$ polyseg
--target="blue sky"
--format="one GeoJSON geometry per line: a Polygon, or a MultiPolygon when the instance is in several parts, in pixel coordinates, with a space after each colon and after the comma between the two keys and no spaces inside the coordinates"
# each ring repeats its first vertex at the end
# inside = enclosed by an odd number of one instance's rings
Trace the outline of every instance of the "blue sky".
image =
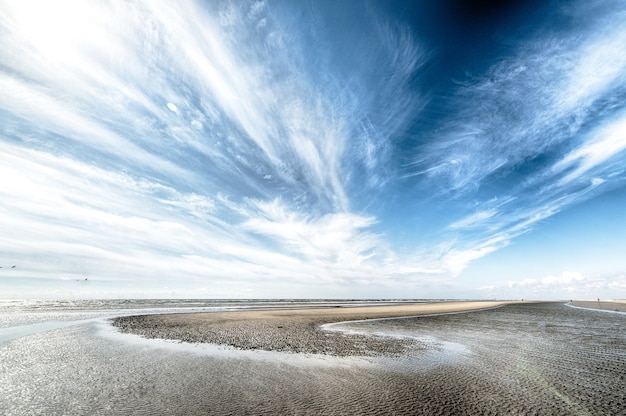
{"type": "Polygon", "coordinates": [[[0,298],[165,297],[254,298],[626,298],[626,170],[626,4],[621,1],[524,1],[500,2],[447,0],[439,2],[363,1],[234,1],[230,2],[0,1],[0,298]]]}

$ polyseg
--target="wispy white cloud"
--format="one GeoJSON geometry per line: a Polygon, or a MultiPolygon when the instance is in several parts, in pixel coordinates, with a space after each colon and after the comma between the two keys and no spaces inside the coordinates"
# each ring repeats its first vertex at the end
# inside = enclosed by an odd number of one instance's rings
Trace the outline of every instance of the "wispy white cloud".
{"type": "Polygon", "coordinates": [[[457,199],[453,206],[464,215],[449,223],[442,238],[450,240],[450,258],[455,270],[461,270],[473,260],[507,245],[515,238],[532,230],[555,214],[619,185],[626,162],[621,156],[626,144],[624,137],[623,94],[626,83],[626,63],[621,52],[626,47],[626,15],[623,5],[615,3],[611,10],[581,3],[575,8],[555,9],[559,12],[584,17],[585,26],[546,28],[507,45],[511,53],[489,68],[486,74],[470,74],[461,82],[453,100],[458,109],[449,119],[444,119],[436,137],[416,149],[413,163],[408,165],[405,178],[434,190],[444,199],[457,199]],[[485,241],[504,237],[502,244],[485,246],[485,241]]]}
{"type": "MultiPolygon", "coordinates": [[[[385,143],[415,111],[405,107],[416,100],[402,88],[423,59],[408,31],[371,19],[376,26],[373,47],[353,59],[362,65],[359,71],[348,71],[352,85],[346,85],[346,73],[329,60],[313,72],[309,66],[310,48],[288,31],[290,25],[311,25],[305,18],[287,21],[264,3],[212,4],[155,2],[144,5],[101,2],[93,7],[77,2],[66,2],[50,7],[45,1],[3,5],[2,26],[4,37],[0,52],[6,70],[0,73],[0,97],[9,122],[5,126],[5,138],[22,141],[22,145],[75,159],[89,160],[105,169],[128,169],[131,176],[152,178],[166,189],[201,189],[190,198],[167,202],[171,206],[193,203],[199,215],[211,214],[214,193],[271,200],[277,191],[306,209],[323,212],[347,212],[350,206],[345,187],[352,180],[361,180],[352,170],[355,165],[367,166],[371,174],[381,166],[385,143]],[[376,74],[378,63],[392,76],[381,80],[372,94],[365,86],[376,74]],[[364,153],[354,152],[354,145],[346,155],[346,142],[361,139],[368,143],[364,153]],[[379,112],[376,98],[387,98],[402,99],[379,112]],[[329,76],[321,83],[316,71],[325,71],[329,76]]],[[[383,179],[368,182],[377,187],[383,179]]]]}
{"type": "Polygon", "coordinates": [[[210,198],[192,193],[186,194],[166,186],[118,172],[108,171],[67,158],[5,144],[3,148],[0,172],[7,181],[0,191],[3,200],[0,245],[4,257],[18,263],[20,272],[32,277],[59,279],[90,277],[93,283],[101,279],[120,282],[143,282],[149,286],[155,281],[180,281],[179,293],[197,282],[222,280],[231,285],[261,279],[267,282],[285,282],[307,284],[370,285],[382,278],[405,273],[412,266],[412,273],[428,271],[395,258],[384,238],[370,231],[375,218],[347,213],[332,213],[317,217],[296,212],[279,200],[267,202],[252,199],[236,203],[220,195],[210,198]]]}
{"type": "Polygon", "coordinates": [[[425,51],[413,31],[371,6],[349,11],[359,19],[342,19],[312,3],[309,14],[293,13],[290,5],[256,1],[231,3],[172,2],[60,2],[30,1],[0,3],[0,230],[0,253],[20,262],[20,276],[66,278],[86,274],[109,281],[166,286],[204,287],[204,295],[264,286],[259,282],[367,287],[371,284],[409,286],[416,281],[447,284],[475,260],[497,250],[565,208],[612,187],[623,177],[624,117],[619,112],[626,62],[616,51],[623,50],[626,21],[622,12],[605,16],[586,28],[584,41],[567,31],[552,30],[514,45],[511,53],[484,73],[458,85],[447,119],[419,137],[419,147],[409,149],[413,128],[429,101],[419,89],[419,70],[437,51],[425,51]],[[426,208],[441,213],[441,229],[427,234],[428,225],[413,227],[407,208],[395,202],[425,183],[429,193],[414,199],[442,198],[426,208]],[[395,242],[387,225],[405,224],[412,243],[395,242]],[[504,187],[497,181],[522,169],[515,186],[504,187]],[[412,149],[415,161],[404,172],[401,160],[412,149]],[[380,211],[367,210],[379,198],[380,211]],[[534,158],[545,158],[546,163],[533,165],[534,158]]]}
{"type": "Polygon", "coordinates": [[[469,215],[453,223],[448,226],[452,229],[464,229],[471,228],[479,226],[484,227],[488,220],[492,218],[497,215],[497,211],[494,209],[489,209],[487,210],[483,210],[469,215]]]}
{"type": "Polygon", "coordinates": [[[609,122],[612,110],[619,105],[617,100],[626,80],[626,61],[621,52],[626,46],[626,13],[616,4],[615,13],[591,15],[588,7],[575,12],[586,15],[591,24],[573,29],[560,29],[541,31],[514,45],[512,54],[490,68],[486,75],[472,76],[462,83],[456,98],[460,111],[455,113],[438,137],[419,153],[415,160],[415,171],[429,176],[446,190],[461,191],[477,188],[498,172],[506,172],[566,141],[571,141],[591,119],[609,122]],[[581,30],[587,35],[581,43],[581,30]]]}
{"type": "MultiPolygon", "coordinates": [[[[564,172],[564,175],[557,184],[562,186],[582,176],[592,169],[606,162],[612,158],[620,154],[626,147],[626,114],[621,114],[614,120],[610,121],[603,125],[591,134],[591,138],[587,140],[579,147],[573,150],[553,166],[554,172],[564,172]]],[[[591,178],[592,182],[597,185],[601,183],[597,178],[591,178]]],[[[622,167],[622,160],[618,160],[620,170],[622,167]]]]}
{"type": "Polygon", "coordinates": [[[366,231],[374,222],[374,218],[345,213],[328,214],[318,218],[307,218],[290,211],[279,201],[275,200],[269,203],[263,202],[253,202],[255,211],[251,213],[252,217],[243,223],[242,227],[272,240],[281,252],[290,253],[298,258],[313,262],[317,262],[330,266],[339,267],[348,269],[358,267],[371,257],[382,254],[375,251],[382,247],[381,237],[366,231]]]}
{"type": "MultiPolygon", "coordinates": [[[[102,152],[113,158],[119,158],[129,164],[136,164],[144,167],[166,172],[170,175],[190,176],[190,172],[184,170],[170,162],[144,149],[97,122],[93,121],[90,114],[83,114],[70,104],[54,97],[50,93],[43,92],[47,89],[29,84],[8,75],[0,76],[0,100],[3,104],[0,108],[10,112],[25,122],[36,120],[36,127],[45,126],[43,130],[32,135],[43,136],[53,134],[62,137],[65,143],[54,143],[55,138],[50,138],[49,147],[71,147],[73,143],[78,146],[90,146],[94,151],[102,152]]],[[[41,137],[34,140],[45,141],[41,137]]],[[[61,141],[57,136],[56,141],[61,141]]]]}

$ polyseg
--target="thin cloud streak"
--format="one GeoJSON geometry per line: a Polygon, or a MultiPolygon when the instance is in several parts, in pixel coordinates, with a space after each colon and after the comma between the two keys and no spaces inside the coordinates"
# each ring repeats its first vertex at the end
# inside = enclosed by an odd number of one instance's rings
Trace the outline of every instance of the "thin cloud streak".
{"type": "MultiPolygon", "coordinates": [[[[451,269],[459,273],[474,260],[510,244],[513,239],[529,232],[549,218],[570,207],[624,183],[619,174],[626,166],[622,154],[624,147],[623,96],[626,74],[626,61],[622,58],[626,36],[626,13],[621,6],[613,14],[597,14],[583,30],[589,34],[581,44],[579,28],[560,30],[547,29],[513,47],[510,56],[493,66],[483,76],[471,76],[460,84],[455,100],[461,111],[453,114],[453,120],[445,122],[440,137],[417,149],[415,158],[408,166],[403,178],[417,183],[424,182],[441,194],[462,200],[466,195],[480,196],[484,201],[473,202],[470,213],[448,225],[450,244],[451,269]],[[547,157],[549,166],[530,172],[512,188],[502,193],[497,183],[515,174],[533,159],[547,157]],[[560,148],[570,148],[564,158],[549,156],[560,148]],[[498,245],[485,245],[484,241],[504,236],[498,245]]],[[[584,9],[569,12],[584,14],[590,10],[584,9]]]]}
{"type": "MultiPolygon", "coordinates": [[[[623,152],[626,147],[626,112],[619,115],[615,121],[610,121],[591,134],[591,138],[582,145],[571,152],[560,161],[555,164],[553,168],[555,172],[561,172],[575,166],[574,170],[570,170],[557,184],[561,186],[579,178],[592,169],[600,165],[623,152]]],[[[609,175],[610,170],[604,165],[604,171],[600,174],[609,175]],[[605,173],[608,169],[609,173],[605,173]]],[[[618,161],[618,169],[621,169],[623,161],[618,161]]]]}

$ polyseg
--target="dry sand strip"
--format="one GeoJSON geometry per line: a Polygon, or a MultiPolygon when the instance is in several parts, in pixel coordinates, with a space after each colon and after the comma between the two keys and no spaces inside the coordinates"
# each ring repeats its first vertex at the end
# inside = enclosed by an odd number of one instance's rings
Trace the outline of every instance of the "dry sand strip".
{"type": "Polygon", "coordinates": [[[626,312],[626,301],[571,301],[570,304],[574,306],[584,308],[605,310],[609,311],[622,312],[626,312]]]}
{"type": "Polygon", "coordinates": [[[343,356],[354,355],[395,355],[403,352],[410,342],[406,340],[349,335],[320,330],[322,324],[346,321],[370,319],[393,318],[473,311],[494,308],[512,302],[492,301],[467,301],[465,302],[441,302],[384,306],[311,308],[307,309],[267,310],[195,313],[135,316],[116,318],[113,322],[122,332],[133,333],[149,338],[155,338],[226,345],[242,349],[324,354],[343,356]]]}

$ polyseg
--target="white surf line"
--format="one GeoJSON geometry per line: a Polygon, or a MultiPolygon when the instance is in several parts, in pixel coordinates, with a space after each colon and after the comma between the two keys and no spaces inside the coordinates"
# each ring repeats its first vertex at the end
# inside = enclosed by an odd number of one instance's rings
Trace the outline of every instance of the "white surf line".
{"type": "Polygon", "coordinates": [[[328,323],[320,325],[320,328],[323,330],[339,332],[354,333],[362,334],[361,332],[350,330],[346,330],[331,328],[334,326],[345,324],[365,322],[404,319],[449,315],[461,314],[474,312],[478,312],[496,309],[505,306],[509,304],[505,303],[503,304],[486,308],[467,310],[463,311],[447,312],[436,313],[416,315],[404,316],[396,317],[374,318],[365,319],[357,320],[351,320],[336,322],[328,323]]]}
{"type": "Polygon", "coordinates": [[[598,309],[594,308],[577,306],[573,305],[569,302],[568,301],[565,305],[576,309],[587,310],[600,312],[611,313],[615,314],[626,315],[626,312],[620,311],[602,309],[598,309]]]}

